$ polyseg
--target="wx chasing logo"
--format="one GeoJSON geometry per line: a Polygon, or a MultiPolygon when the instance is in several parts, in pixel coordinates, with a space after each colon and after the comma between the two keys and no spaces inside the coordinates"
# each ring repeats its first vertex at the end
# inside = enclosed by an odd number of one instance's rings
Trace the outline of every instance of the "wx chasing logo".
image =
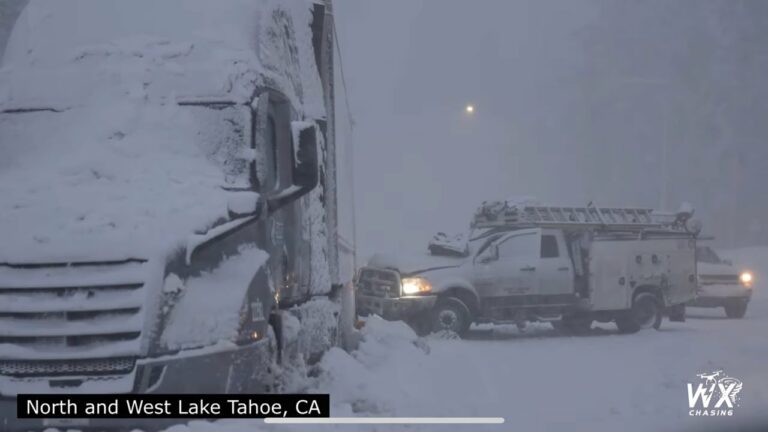
{"type": "Polygon", "coordinates": [[[703,373],[697,375],[701,380],[695,390],[692,383],[687,383],[689,406],[689,416],[732,416],[734,406],[738,406],[738,395],[741,390],[743,385],[741,381],[735,378],[724,375],[722,369],[711,373],[703,373]]]}

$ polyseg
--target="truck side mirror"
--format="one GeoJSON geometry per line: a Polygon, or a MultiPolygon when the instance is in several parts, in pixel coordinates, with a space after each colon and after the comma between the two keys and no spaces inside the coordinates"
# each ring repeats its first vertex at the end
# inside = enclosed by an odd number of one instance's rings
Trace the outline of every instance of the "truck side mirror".
{"type": "Polygon", "coordinates": [[[303,190],[306,191],[313,189],[318,183],[318,154],[317,129],[314,123],[304,122],[292,122],[291,125],[294,139],[295,153],[293,175],[293,184],[303,190]]]}
{"type": "Polygon", "coordinates": [[[317,126],[314,122],[298,121],[291,122],[292,141],[294,152],[294,165],[292,171],[292,185],[269,198],[269,211],[273,211],[285,205],[294,201],[314,189],[319,184],[319,167],[317,126]]]}

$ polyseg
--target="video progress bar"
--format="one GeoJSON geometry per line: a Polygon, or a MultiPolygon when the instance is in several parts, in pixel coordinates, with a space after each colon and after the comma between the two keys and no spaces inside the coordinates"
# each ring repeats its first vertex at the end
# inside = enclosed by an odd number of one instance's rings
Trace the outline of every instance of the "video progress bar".
{"type": "Polygon", "coordinates": [[[290,418],[270,417],[264,419],[265,423],[276,424],[503,424],[506,420],[502,417],[345,417],[311,418],[306,417],[296,418],[290,418]]]}

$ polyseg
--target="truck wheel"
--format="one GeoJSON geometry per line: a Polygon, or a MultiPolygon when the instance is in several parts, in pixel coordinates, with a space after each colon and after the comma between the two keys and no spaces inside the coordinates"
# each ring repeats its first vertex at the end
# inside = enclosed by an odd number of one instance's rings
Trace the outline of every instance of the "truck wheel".
{"type": "Polygon", "coordinates": [[[431,331],[431,316],[428,314],[421,315],[417,315],[409,318],[404,321],[413,329],[417,336],[422,337],[428,335],[431,331]]]}
{"type": "Polygon", "coordinates": [[[726,315],[729,318],[740,319],[744,317],[746,312],[747,306],[747,302],[739,300],[733,300],[725,305],[724,307],[726,315]]]}
{"type": "Polygon", "coordinates": [[[616,322],[618,328],[621,333],[635,333],[643,329],[653,328],[657,329],[660,327],[662,318],[662,310],[657,297],[653,293],[643,292],[635,296],[631,309],[622,313],[617,317],[616,322]]]}
{"type": "Polygon", "coordinates": [[[558,331],[566,334],[579,335],[587,334],[591,329],[593,318],[586,316],[577,315],[575,316],[564,316],[561,320],[552,322],[553,327],[558,331]]]}
{"type": "Polygon", "coordinates": [[[438,300],[431,313],[431,329],[433,332],[448,331],[452,331],[461,336],[469,329],[471,322],[471,315],[467,306],[461,300],[451,297],[446,297],[438,300]]]}

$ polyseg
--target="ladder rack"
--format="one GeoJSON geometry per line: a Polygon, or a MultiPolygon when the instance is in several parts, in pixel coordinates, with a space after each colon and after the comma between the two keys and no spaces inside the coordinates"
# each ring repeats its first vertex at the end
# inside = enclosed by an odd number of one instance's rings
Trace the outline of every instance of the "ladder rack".
{"type": "Polygon", "coordinates": [[[685,232],[685,226],[674,213],[660,213],[651,209],[641,208],[601,208],[593,206],[579,207],[537,206],[511,206],[504,202],[483,203],[475,215],[472,226],[476,228],[498,228],[502,227],[517,228],[527,228],[538,227],[572,229],[594,229],[624,231],[637,231],[656,230],[680,232],[685,232]]]}

